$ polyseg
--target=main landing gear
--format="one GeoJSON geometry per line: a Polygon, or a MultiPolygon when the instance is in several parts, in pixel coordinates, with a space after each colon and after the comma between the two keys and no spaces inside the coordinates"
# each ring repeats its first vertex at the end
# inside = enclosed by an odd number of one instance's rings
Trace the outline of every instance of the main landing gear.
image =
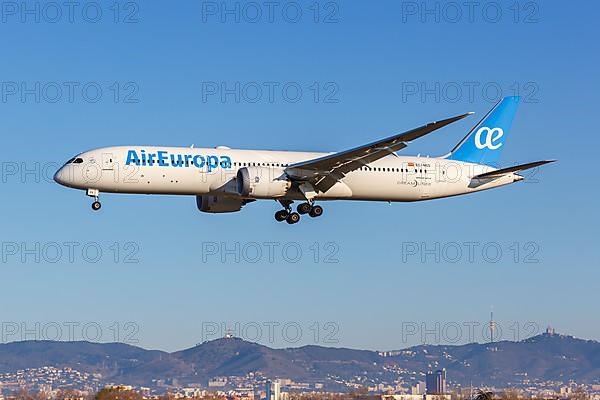
{"type": "Polygon", "coordinates": [[[314,205],[308,202],[301,203],[297,207],[297,212],[293,212],[291,208],[292,201],[281,201],[281,204],[286,208],[275,213],[275,219],[279,222],[285,221],[289,224],[294,224],[300,221],[300,215],[307,214],[312,217],[320,217],[323,213],[323,208],[318,205],[314,205]]]}
{"type": "Polygon", "coordinates": [[[322,207],[318,205],[314,205],[309,212],[309,216],[314,218],[317,217],[321,216],[323,213],[323,209],[322,207]]]}
{"type": "Polygon", "coordinates": [[[279,222],[285,221],[289,224],[294,224],[300,221],[300,214],[297,213],[287,209],[283,209],[285,210],[280,210],[275,213],[275,219],[279,222]]]}
{"type": "Polygon", "coordinates": [[[94,211],[99,211],[101,208],[101,204],[99,200],[99,190],[95,189],[88,189],[87,191],[87,195],[94,198],[94,201],[91,206],[94,211]]]}

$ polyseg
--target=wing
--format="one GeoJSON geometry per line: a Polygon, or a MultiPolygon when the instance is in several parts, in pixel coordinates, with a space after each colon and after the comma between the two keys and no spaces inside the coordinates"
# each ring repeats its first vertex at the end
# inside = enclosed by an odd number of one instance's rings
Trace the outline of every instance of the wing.
{"type": "Polygon", "coordinates": [[[408,143],[452,123],[460,120],[472,114],[468,113],[458,116],[427,124],[418,128],[345,151],[335,153],[322,157],[293,164],[286,169],[286,173],[293,179],[308,181],[312,183],[315,189],[325,192],[348,173],[377,160],[392,154],[406,147],[408,143]]]}

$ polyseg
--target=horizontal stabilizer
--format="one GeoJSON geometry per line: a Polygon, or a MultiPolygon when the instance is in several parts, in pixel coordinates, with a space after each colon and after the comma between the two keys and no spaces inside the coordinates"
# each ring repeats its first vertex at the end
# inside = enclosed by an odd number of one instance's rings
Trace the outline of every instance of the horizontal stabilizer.
{"type": "Polygon", "coordinates": [[[544,160],[515,166],[497,170],[481,174],[473,177],[472,179],[497,178],[508,174],[526,170],[557,161],[558,160],[544,160]]]}

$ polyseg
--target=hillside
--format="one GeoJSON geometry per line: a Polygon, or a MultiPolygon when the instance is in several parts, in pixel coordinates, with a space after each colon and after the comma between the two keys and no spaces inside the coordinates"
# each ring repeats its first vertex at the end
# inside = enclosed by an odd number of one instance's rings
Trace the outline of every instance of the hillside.
{"type": "Polygon", "coordinates": [[[210,378],[221,376],[246,376],[249,372],[268,377],[289,378],[297,382],[321,382],[330,387],[343,388],[343,382],[359,382],[366,384],[396,381],[399,377],[408,384],[423,379],[423,373],[431,369],[447,368],[450,383],[465,385],[518,386],[527,383],[524,379],[531,381],[567,381],[572,379],[582,383],[600,383],[600,343],[574,338],[570,336],[542,334],[520,342],[505,341],[492,344],[472,344],[456,346],[438,345],[425,345],[412,347],[396,352],[389,358],[372,351],[314,346],[307,346],[296,348],[276,349],[235,338],[227,338],[206,342],[192,348],[172,353],[150,350],[119,343],[106,344],[82,342],[25,341],[0,345],[0,373],[45,366],[68,367],[84,372],[101,374],[103,381],[153,386],[153,380],[175,378],[182,384],[198,383],[205,386],[210,378]]]}

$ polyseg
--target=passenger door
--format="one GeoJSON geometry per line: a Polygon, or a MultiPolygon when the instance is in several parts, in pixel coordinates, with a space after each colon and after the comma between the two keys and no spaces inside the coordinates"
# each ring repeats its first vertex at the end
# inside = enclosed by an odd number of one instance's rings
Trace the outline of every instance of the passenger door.
{"type": "Polygon", "coordinates": [[[431,171],[429,170],[430,164],[422,164],[418,166],[418,174],[417,172],[419,186],[420,196],[423,199],[429,198],[431,195],[431,187],[433,179],[432,178],[431,171]]]}
{"type": "Polygon", "coordinates": [[[102,170],[108,171],[112,171],[114,169],[114,165],[113,154],[111,153],[103,153],[102,156],[102,170]]]}

